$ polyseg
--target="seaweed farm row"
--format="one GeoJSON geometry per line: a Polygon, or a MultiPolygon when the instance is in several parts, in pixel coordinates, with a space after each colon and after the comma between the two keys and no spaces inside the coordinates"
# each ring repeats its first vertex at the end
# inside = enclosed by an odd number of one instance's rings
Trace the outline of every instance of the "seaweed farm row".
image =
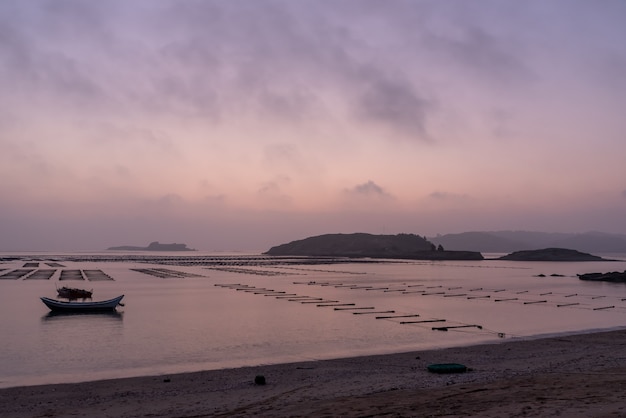
{"type": "Polygon", "coordinates": [[[443,285],[409,284],[404,283],[392,285],[379,286],[367,284],[348,284],[325,282],[311,281],[307,282],[294,282],[294,284],[325,287],[330,286],[350,290],[368,291],[430,297],[454,298],[501,303],[514,303],[524,305],[534,305],[549,306],[559,308],[565,307],[598,311],[603,310],[620,310],[626,313],[626,298],[603,295],[549,291],[538,293],[527,290],[508,290],[504,288],[467,287],[459,286],[448,287],[443,285]]]}
{"type": "Polygon", "coordinates": [[[152,276],[160,278],[176,278],[199,277],[205,277],[198,274],[180,271],[164,268],[131,268],[130,270],[138,272],[152,276]]]}
{"type": "Polygon", "coordinates": [[[266,297],[273,297],[278,300],[303,304],[311,304],[317,307],[327,309],[332,309],[338,312],[352,313],[352,315],[359,315],[372,317],[377,320],[387,320],[402,325],[408,325],[425,326],[434,331],[447,331],[455,329],[474,329],[478,331],[495,334],[502,338],[506,335],[501,332],[497,332],[485,329],[482,325],[476,324],[469,324],[444,318],[422,317],[421,314],[415,312],[407,313],[399,313],[392,309],[381,310],[369,305],[358,305],[355,303],[343,301],[335,299],[329,299],[315,296],[305,295],[250,285],[237,283],[226,283],[224,284],[215,284],[215,286],[244,293],[250,293],[266,297]]]}
{"type": "Polygon", "coordinates": [[[7,261],[24,260],[30,263],[37,263],[45,261],[50,267],[62,267],[58,262],[125,262],[184,266],[272,266],[295,265],[361,264],[400,263],[406,263],[406,260],[402,261],[381,260],[352,258],[314,257],[251,255],[191,255],[187,254],[182,256],[168,255],[122,254],[109,254],[79,255],[74,254],[70,255],[54,255],[45,260],[41,259],[33,260],[32,256],[22,256],[0,257],[0,263],[7,261]]]}
{"type": "Polygon", "coordinates": [[[43,263],[37,262],[28,262],[24,263],[23,268],[39,268],[40,264],[44,264],[49,267],[56,268],[61,268],[65,267],[65,266],[57,262],[47,262],[43,263]]]}
{"type": "MultiPolygon", "coordinates": [[[[0,280],[49,280],[54,278],[58,271],[58,281],[112,281],[115,279],[100,269],[61,269],[63,270],[51,269],[19,268],[7,271],[7,269],[0,269],[0,280]]],[[[203,275],[170,269],[164,268],[131,268],[130,270],[156,277],[165,279],[172,278],[205,277],[203,275]]]]}
{"type": "Polygon", "coordinates": [[[52,280],[58,271],[58,280],[63,281],[69,281],[73,280],[78,281],[110,281],[114,280],[113,278],[99,269],[87,269],[83,270],[77,269],[64,269],[60,270],[54,269],[45,269],[19,268],[0,274],[0,280],[52,280]]]}

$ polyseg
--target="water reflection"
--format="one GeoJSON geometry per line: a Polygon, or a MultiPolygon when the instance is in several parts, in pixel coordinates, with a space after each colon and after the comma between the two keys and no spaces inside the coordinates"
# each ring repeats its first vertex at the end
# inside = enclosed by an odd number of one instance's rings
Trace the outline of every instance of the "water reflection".
{"type": "Polygon", "coordinates": [[[53,321],[57,322],[66,321],[83,321],[96,322],[94,321],[103,322],[101,321],[115,322],[123,320],[123,313],[115,311],[102,311],[100,312],[96,311],[74,312],[53,312],[51,311],[42,317],[42,323],[53,321]]]}
{"type": "MultiPolygon", "coordinates": [[[[626,316],[626,285],[583,282],[576,274],[625,270],[626,262],[555,263],[494,261],[430,263],[361,263],[321,266],[286,264],[273,267],[280,275],[261,274],[255,267],[217,268],[210,270],[190,259],[188,264],[175,268],[195,276],[168,280],[136,271],[135,260],[97,265],[116,279],[95,284],[97,294],[114,295],[123,290],[133,302],[119,312],[54,313],[44,309],[38,297],[51,291],[50,281],[0,280],[0,335],[12,335],[0,340],[0,387],[19,384],[37,377],[40,383],[60,381],[81,381],[86,378],[154,374],[303,360],[426,349],[520,337],[621,326],[626,316]]],[[[81,263],[67,261],[68,268],[83,268],[81,263]]],[[[150,268],[163,268],[155,263],[150,268]]]]}

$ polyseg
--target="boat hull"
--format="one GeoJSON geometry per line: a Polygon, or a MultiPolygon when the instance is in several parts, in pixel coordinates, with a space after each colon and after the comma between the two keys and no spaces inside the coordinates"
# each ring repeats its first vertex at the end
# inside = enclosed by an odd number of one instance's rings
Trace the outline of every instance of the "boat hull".
{"type": "Polygon", "coordinates": [[[125,295],[121,295],[110,300],[100,301],[79,302],[73,301],[61,301],[44,297],[40,298],[45,305],[53,312],[88,312],[111,311],[115,310],[120,303],[124,296],[125,295]]]}

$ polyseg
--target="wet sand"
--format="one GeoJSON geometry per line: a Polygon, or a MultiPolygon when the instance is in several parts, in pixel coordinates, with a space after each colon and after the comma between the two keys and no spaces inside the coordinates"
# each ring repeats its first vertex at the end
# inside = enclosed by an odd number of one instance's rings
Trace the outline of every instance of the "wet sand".
{"type": "Polygon", "coordinates": [[[242,368],[179,374],[107,380],[83,383],[34,386],[0,389],[0,416],[5,417],[153,417],[270,416],[359,417],[374,416],[397,417],[440,417],[463,416],[500,417],[554,416],[573,417],[626,417],[626,330],[519,341],[504,340],[500,343],[428,351],[242,368]],[[467,365],[472,370],[459,374],[434,374],[427,371],[429,363],[453,363],[467,365]],[[256,376],[264,376],[266,385],[254,384],[256,376]]]}

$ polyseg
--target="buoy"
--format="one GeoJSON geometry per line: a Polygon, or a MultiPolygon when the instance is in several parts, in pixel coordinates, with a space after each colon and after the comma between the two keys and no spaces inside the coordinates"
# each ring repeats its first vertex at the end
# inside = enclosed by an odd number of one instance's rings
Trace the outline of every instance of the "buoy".
{"type": "Polygon", "coordinates": [[[463,373],[468,370],[466,366],[462,364],[454,363],[444,363],[440,364],[432,364],[427,366],[427,369],[429,372],[441,374],[459,373],[463,373]]]}

